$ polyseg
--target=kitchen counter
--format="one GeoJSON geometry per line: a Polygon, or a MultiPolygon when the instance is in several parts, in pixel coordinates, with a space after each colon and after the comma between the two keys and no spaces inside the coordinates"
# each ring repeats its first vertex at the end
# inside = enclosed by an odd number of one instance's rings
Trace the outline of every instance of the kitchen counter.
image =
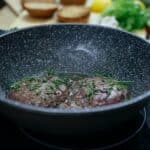
{"type": "MultiPolygon", "coordinates": [[[[23,28],[27,27],[34,26],[42,24],[52,24],[57,23],[57,19],[55,14],[54,17],[45,19],[35,18],[30,17],[27,12],[28,11],[24,11],[26,10],[21,11],[21,7],[19,3],[21,1],[19,0],[4,0],[10,5],[7,5],[1,9],[0,10],[0,29],[3,29],[8,30],[14,28],[23,28]],[[14,10],[14,9],[16,5],[16,9],[15,11],[11,11],[14,10]],[[12,6],[12,7],[9,6],[13,5],[12,6]],[[15,2],[15,6],[14,4],[15,2]],[[17,15],[18,14],[20,15],[17,15]]],[[[89,21],[89,24],[99,24],[100,20],[100,16],[99,13],[91,13],[89,21]]],[[[146,33],[144,29],[142,30],[138,30],[134,32],[137,35],[143,38],[147,37],[146,36],[146,33]]],[[[88,0],[86,5],[89,6],[90,6],[92,1],[90,0],[88,0]]]]}
{"type": "Polygon", "coordinates": [[[17,17],[14,12],[9,8],[11,7],[8,7],[7,5],[5,6],[4,7],[0,9],[0,29],[7,29],[11,26],[9,25],[12,24],[15,20],[17,17]]]}

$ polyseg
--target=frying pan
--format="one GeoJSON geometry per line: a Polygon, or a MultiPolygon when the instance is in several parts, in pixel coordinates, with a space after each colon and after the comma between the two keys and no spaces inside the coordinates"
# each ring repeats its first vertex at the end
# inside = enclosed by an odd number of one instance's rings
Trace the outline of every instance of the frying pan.
{"type": "Polygon", "coordinates": [[[5,33],[0,36],[0,84],[1,88],[0,95],[0,112],[7,116],[17,123],[21,127],[40,133],[56,135],[88,135],[99,132],[100,134],[109,131],[116,131],[118,127],[122,126],[123,127],[135,117],[136,117],[141,109],[148,104],[150,97],[150,44],[145,40],[126,32],[101,26],[77,24],[58,24],[54,25],[48,25],[33,27],[5,33]],[[24,104],[11,100],[7,98],[7,91],[10,85],[23,77],[39,73],[48,68],[54,69],[55,71],[68,72],[75,72],[91,74],[98,70],[106,74],[112,75],[119,80],[125,80],[134,82],[130,90],[133,98],[117,104],[97,108],[76,110],[78,109],[61,109],[43,108],[24,104]]]}

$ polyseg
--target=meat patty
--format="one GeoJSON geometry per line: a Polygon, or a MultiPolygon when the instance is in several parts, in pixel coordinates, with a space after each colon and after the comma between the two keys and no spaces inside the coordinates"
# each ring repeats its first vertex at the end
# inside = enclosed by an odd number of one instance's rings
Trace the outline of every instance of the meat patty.
{"type": "Polygon", "coordinates": [[[31,77],[23,79],[17,82],[12,85],[8,94],[8,97],[13,100],[19,101],[23,103],[28,104],[45,107],[58,108],[72,108],[101,107],[99,106],[114,104],[122,101],[125,100],[128,95],[127,86],[124,85],[123,82],[101,76],[85,77],[80,77],[80,76],[76,78],[65,76],[61,76],[52,74],[45,75],[38,77],[31,77]]]}

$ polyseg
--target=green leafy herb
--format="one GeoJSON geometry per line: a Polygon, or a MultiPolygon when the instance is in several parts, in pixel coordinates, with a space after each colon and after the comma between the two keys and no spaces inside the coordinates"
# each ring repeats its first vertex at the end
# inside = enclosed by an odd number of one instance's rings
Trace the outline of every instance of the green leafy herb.
{"type": "Polygon", "coordinates": [[[30,91],[34,91],[38,89],[40,86],[38,82],[34,82],[30,84],[29,83],[28,87],[30,91]]]}
{"type": "Polygon", "coordinates": [[[51,84],[49,85],[48,85],[47,89],[47,93],[50,94],[57,90],[56,86],[54,85],[56,84],[51,84]]]}
{"type": "Polygon", "coordinates": [[[114,0],[111,6],[103,12],[102,16],[115,16],[119,23],[121,27],[129,31],[130,31],[143,28],[147,25],[150,18],[148,17],[150,16],[149,13],[150,11],[141,7],[142,6],[135,1],[137,0],[114,0]]]}
{"type": "Polygon", "coordinates": [[[94,93],[95,95],[96,89],[96,85],[95,87],[94,81],[88,81],[86,87],[87,85],[88,90],[86,94],[87,97],[89,98],[93,97],[94,93]]]}
{"type": "Polygon", "coordinates": [[[54,75],[55,73],[53,69],[47,69],[46,72],[48,76],[54,75]]]}
{"type": "Polygon", "coordinates": [[[33,77],[26,77],[22,79],[22,81],[27,82],[32,82],[36,80],[37,80],[37,78],[32,76],[33,77]]]}
{"type": "Polygon", "coordinates": [[[82,75],[78,74],[73,74],[69,77],[70,79],[75,81],[80,80],[88,76],[84,75],[81,74],[82,75]]]}
{"type": "Polygon", "coordinates": [[[44,77],[40,80],[44,83],[48,82],[47,81],[47,78],[45,77],[44,77]]]}
{"type": "Polygon", "coordinates": [[[39,88],[40,87],[39,83],[38,78],[34,77],[26,77],[24,78],[20,81],[17,82],[13,84],[10,88],[14,90],[18,90],[21,86],[23,84],[25,84],[29,89],[29,90],[33,91],[39,88]]]}
{"type": "Polygon", "coordinates": [[[127,89],[132,82],[133,84],[133,81],[126,81],[120,80],[122,81],[114,79],[114,78],[116,78],[111,75],[106,74],[108,75],[104,74],[106,73],[96,72],[96,75],[95,76],[101,77],[103,80],[112,86],[116,85],[118,89],[119,87],[120,91],[122,89],[127,89]]]}
{"type": "Polygon", "coordinates": [[[111,78],[105,80],[112,86],[118,86],[116,87],[120,90],[127,89],[132,82],[133,84],[133,81],[121,81],[113,79],[109,79],[111,78]]]}
{"type": "Polygon", "coordinates": [[[58,79],[52,81],[53,85],[54,83],[57,88],[61,85],[63,84],[68,85],[69,85],[70,81],[70,79],[66,77],[62,77],[58,79]]]}
{"type": "Polygon", "coordinates": [[[21,85],[20,86],[20,81],[19,81],[15,83],[10,86],[10,89],[15,90],[16,90],[20,89],[21,85]]]}

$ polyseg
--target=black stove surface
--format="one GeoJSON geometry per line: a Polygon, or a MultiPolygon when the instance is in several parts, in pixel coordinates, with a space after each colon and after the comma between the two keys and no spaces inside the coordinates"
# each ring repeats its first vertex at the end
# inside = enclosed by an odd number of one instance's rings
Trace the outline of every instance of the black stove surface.
{"type": "MultiPolygon", "coordinates": [[[[50,137],[51,143],[53,145],[49,145],[49,148],[46,147],[37,143],[39,141],[36,141],[36,142],[30,139],[35,137],[34,134],[29,133],[24,130],[17,128],[15,124],[14,124],[5,117],[4,116],[0,116],[1,121],[0,124],[0,145],[6,149],[10,149],[10,148],[15,150],[20,149],[18,150],[26,149],[46,150],[50,149],[57,150],[65,150],[65,149],[60,147],[58,143],[58,146],[57,143],[59,140],[55,143],[55,141],[57,138],[55,139],[54,137],[50,137]],[[27,137],[30,136],[31,136],[31,138],[27,137]]],[[[143,128],[138,135],[128,142],[120,146],[116,147],[113,149],[111,150],[131,150],[129,149],[136,150],[150,150],[150,106],[148,107],[147,108],[147,119],[145,124],[143,128]]],[[[97,146],[97,147],[92,148],[88,148],[91,150],[101,150],[101,148],[97,146]]],[[[96,134],[95,136],[95,140],[97,143],[99,139],[98,138],[96,134]]],[[[35,136],[36,138],[41,140],[43,138],[37,136],[35,136]]],[[[66,146],[68,149],[74,150],[74,148],[69,148],[66,146]]],[[[124,133],[127,132],[125,127],[124,129],[124,133]]],[[[87,148],[82,147],[81,149],[83,149],[87,150],[87,148]]],[[[108,137],[110,141],[112,138],[108,137]]],[[[63,141],[64,143],[63,147],[65,144],[65,142],[63,141]]],[[[131,125],[132,127],[135,125],[131,125]]],[[[83,140],[88,140],[86,139],[85,139],[83,140]]]]}

